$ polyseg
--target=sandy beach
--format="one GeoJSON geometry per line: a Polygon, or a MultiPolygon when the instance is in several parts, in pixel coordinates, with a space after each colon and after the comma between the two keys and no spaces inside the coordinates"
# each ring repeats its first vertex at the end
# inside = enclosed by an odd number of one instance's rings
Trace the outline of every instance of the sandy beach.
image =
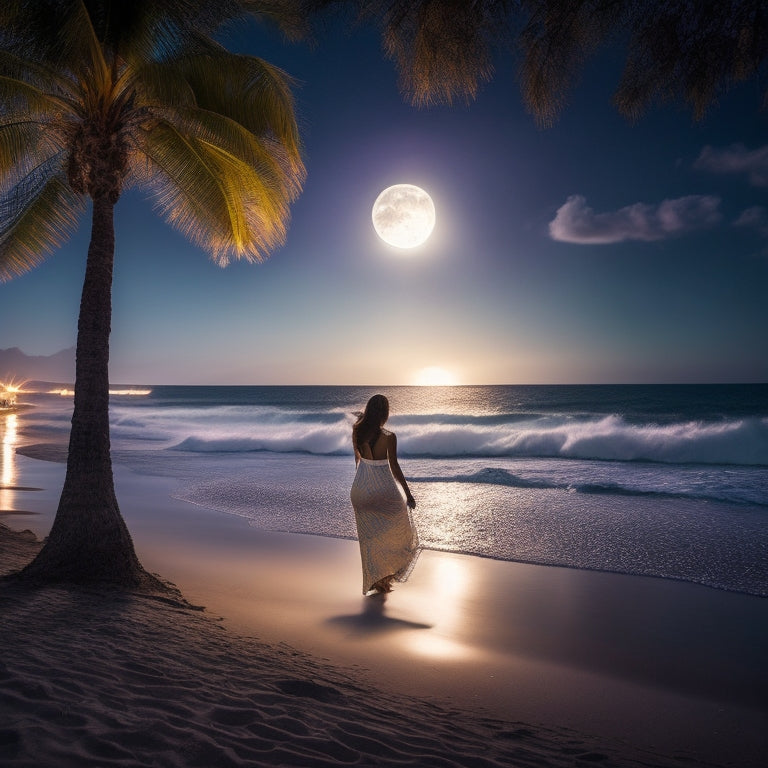
{"type": "MultiPolygon", "coordinates": [[[[359,557],[355,541],[261,531],[239,518],[174,500],[174,481],[136,474],[118,465],[115,480],[121,508],[145,567],[177,585],[197,611],[152,598],[59,587],[30,591],[5,585],[0,591],[1,695],[0,760],[4,766],[440,765],[445,766],[763,766],[768,745],[768,668],[768,600],[674,581],[505,562],[425,550],[411,578],[385,599],[361,597],[359,557]]],[[[8,573],[30,560],[50,526],[63,479],[63,464],[17,455],[14,487],[1,489],[0,571],[8,573]]]]}

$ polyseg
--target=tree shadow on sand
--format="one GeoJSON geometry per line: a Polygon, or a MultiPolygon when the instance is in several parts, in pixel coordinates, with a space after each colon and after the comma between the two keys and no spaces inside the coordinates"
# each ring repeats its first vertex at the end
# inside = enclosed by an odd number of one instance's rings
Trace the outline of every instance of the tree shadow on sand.
{"type": "Polygon", "coordinates": [[[350,637],[364,637],[379,634],[383,634],[399,630],[431,629],[433,625],[389,617],[385,613],[386,594],[377,594],[363,598],[361,613],[357,614],[338,616],[327,619],[327,624],[347,629],[350,637]]]}

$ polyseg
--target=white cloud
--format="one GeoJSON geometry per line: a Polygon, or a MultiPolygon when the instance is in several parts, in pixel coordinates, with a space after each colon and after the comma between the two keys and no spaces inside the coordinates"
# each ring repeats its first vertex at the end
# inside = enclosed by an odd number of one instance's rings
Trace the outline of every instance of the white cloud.
{"type": "Polygon", "coordinates": [[[613,212],[595,213],[586,203],[586,199],[580,195],[572,195],[558,210],[554,219],[549,225],[550,237],[558,241],[582,244],[608,244],[630,240],[651,241],[664,239],[678,233],[711,225],[722,219],[719,210],[720,199],[716,197],[695,195],[664,201],[658,205],[636,203],[613,212]]]}
{"type": "Polygon", "coordinates": [[[768,236],[768,209],[761,206],[755,206],[744,210],[734,224],[736,226],[748,227],[756,229],[761,235],[768,236]]]}
{"type": "Polygon", "coordinates": [[[694,168],[717,173],[729,173],[748,174],[751,184],[758,186],[768,186],[768,145],[750,151],[743,144],[735,144],[723,149],[716,149],[710,146],[705,146],[694,164],[694,168]]]}

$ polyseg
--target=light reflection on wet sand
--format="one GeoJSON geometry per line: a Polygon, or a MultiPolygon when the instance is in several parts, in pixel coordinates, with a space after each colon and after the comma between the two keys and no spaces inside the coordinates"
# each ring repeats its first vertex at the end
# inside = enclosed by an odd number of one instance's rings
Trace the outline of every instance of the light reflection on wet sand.
{"type": "Polygon", "coordinates": [[[461,631],[466,620],[465,609],[474,591],[474,580],[472,571],[460,558],[447,558],[435,560],[422,558],[423,572],[418,582],[419,586],[410,597],[408,610],[416,612],[432,621],[432,630],[428,633],[412,633],[402,637],[401,642],[404,650],[418,656],[463,661],[469,661],[477,656],[478,648],[460,641],[461,631]]]}
{"type": "Polygon", "coordinates": [[[17,483],[16,447],[18,440],[18,422],[16,414],[10,413],[0,417],[0,429],[2,433],[2,449],[0,455],[0,510],[13,510],[16,492],[13,488],[17,483]]]}

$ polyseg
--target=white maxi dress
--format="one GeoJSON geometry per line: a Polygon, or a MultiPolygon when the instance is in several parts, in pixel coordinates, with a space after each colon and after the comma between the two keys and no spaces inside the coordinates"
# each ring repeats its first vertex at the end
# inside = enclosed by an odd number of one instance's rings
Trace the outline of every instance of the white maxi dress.
{"type": "Polygon", "coordinates": [[[392,474],[388,459],[371,460],[360,457],[350,495],[355,514],[363,570],[363,594],[369,592],[377,581],[391,575],[401,582],[406,580],[414,566],[420,550],[417,532],[401,488],[392,474]]]}

